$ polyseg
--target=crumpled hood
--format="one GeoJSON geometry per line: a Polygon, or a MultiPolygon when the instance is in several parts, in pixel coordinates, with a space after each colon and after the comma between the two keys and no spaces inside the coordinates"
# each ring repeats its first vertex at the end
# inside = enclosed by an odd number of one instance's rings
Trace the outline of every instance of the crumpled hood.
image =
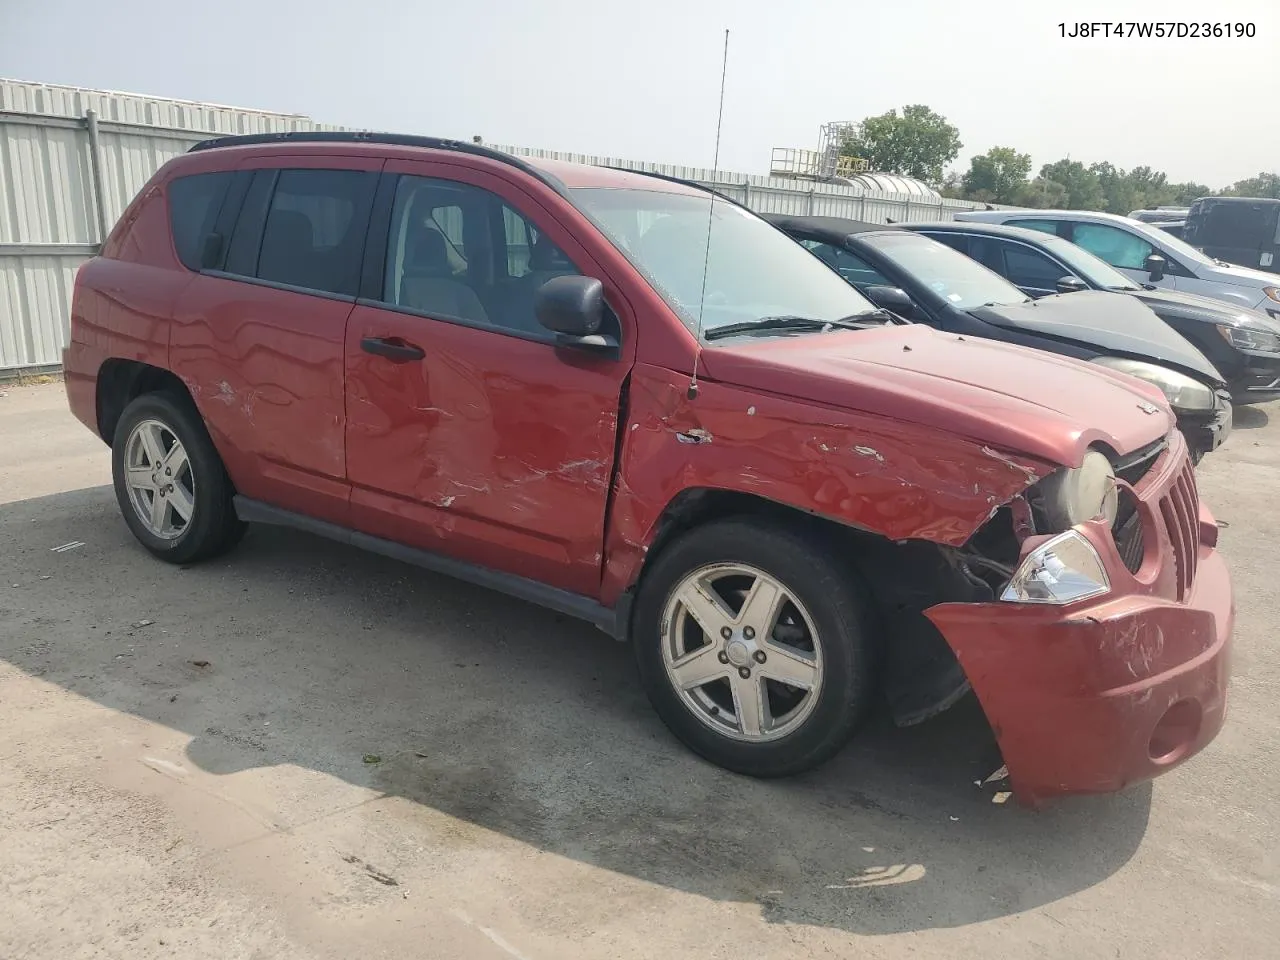
{"type": "Polygon", "coordinates": [[[1082,291],[1070,294],[1050,296],[1020,304],[976,308],[970,312],[980,319],[998,326],[1075,342],[1098,349],[1100,353],[1153,361],[1178,370],[1214,386],[1221,386],[1225,381],[1209,360],[1194,346],[1135,297],[1105,291],[1082,291]]]}
{"type": "Polygon", "coordinates": [[[1103,442],[1123,456],[1169,433],[1175,420],[1161,392],[1153,386],[1105,368],[1040,351],[978,338],[945,334],[919,324],[786,337],[751,339],[703,350],[700,363],[710,379],[832,407],[855,410],[932,427],[1007,451],[1023,453],[1063,466],[1078,466],[1091,443],[1103,442]]]}
{"type": "Polygon", "coordinates": [[[1162,317],[1166,316],[1262,330],[1280,335],[1280,323],[1262,311],[1186,292],[1143,289],[1126,295],[1141,301],[1162,317]]]}

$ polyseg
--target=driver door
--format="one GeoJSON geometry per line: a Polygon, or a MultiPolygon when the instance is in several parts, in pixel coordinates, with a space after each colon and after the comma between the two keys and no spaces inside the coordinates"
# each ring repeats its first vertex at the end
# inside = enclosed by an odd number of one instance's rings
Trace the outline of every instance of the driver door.
{"type": "Polygon", "coordinates": [[[543,281],[561,273],[583,273],[609,283],[598,265],[548,211],[512,183],[490,173],[437,162],[389,161],[375,203],[361,297],[348,323],[346,338],[346,443],[353,527],[370,534],[590,596],[598,596],[606,507],[613,470],[620,395],[634,355],[635,335],[612,314],[622,346],[620,358],[563,347],[533,318],[534,295],[543,281]]]}

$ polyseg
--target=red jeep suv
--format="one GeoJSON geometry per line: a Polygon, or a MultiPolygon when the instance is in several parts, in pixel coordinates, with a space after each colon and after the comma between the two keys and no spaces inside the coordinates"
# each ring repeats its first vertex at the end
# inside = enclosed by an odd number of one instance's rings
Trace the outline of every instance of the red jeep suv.
{"type": "Polygon", "coordinates": [[[289,525],[489,586],[586,620],[633,643],[641,680],[662,720],[692,749],[729,769],[763,777],[797,773],[835,754],[879,696],[900,723],[920,722],[974,689],[997,735],[1016,792],[1029,803],[1057,793],[1105,791],[1160,773],[1204,747],[1223,723],[1233,597],[1213,518],[1199,501],[1186,447],[1155,388],[1085,363],[894,321],[784,234],[723,196],[658,175],[521,159],[467,143],[397,135],[308,133],[225,138],[201,143],[157,172],[77,279],[65,371],[72,412],[112,446],[114,485],[125,520],[146,549],[168,562],[190,563],[232,548],[249,522],[289,525]]]}

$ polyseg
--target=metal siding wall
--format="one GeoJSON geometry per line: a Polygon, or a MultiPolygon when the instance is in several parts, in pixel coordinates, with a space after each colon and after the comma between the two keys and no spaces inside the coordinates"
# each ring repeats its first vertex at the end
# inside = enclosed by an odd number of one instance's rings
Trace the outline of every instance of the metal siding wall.
{"type": "Polygon", "coordinates": [[[77,130],[0,123],[0,243],[86,243],[95,241],[90,199],[92,187],[87,137],[77,130]]]}
{"type": "Polygon", "coordinates": [[[71,298],[75,274],[84,256],[0,256],[0,354],[0,369],[53,365],[61,361],[61,350],[67,341],[71,298]]]}

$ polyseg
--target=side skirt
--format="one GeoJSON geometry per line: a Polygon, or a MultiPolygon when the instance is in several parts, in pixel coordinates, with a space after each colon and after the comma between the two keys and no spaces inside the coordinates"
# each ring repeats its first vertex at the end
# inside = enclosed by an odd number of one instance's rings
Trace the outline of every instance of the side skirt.
{"type": "Polygon", "coordinates": [[[590,623],[612,636],[617,637],[618,620],[615,611],[588,597],[552,587],[530,579],[480,566],[363,533],[237,495],[233,504],[242,521],[293,528],[504,593],[517,598],[590,623]]]}

